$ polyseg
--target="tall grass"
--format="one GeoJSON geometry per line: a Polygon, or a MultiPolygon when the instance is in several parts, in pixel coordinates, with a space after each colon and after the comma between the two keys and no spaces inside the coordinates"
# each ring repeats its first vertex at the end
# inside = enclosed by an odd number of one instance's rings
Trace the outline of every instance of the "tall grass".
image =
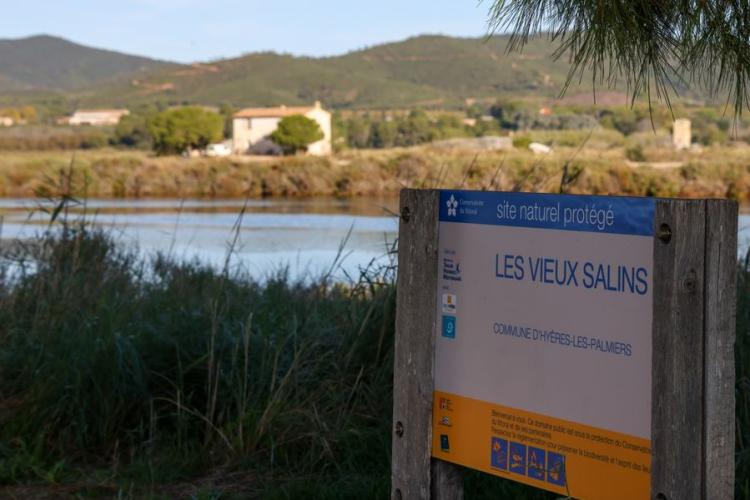
{"type": "MultiPolygon", "coordinates": [[[[262,283],[228,269],[215,269],[196,262],[176,262],[161,254],[145,260],[101,231],[77,224],[67,224],[14,252],[6,249],[0,289],[0,495],[21,487],[90,497],[151,498],[387,498],[389,489],[395,291],[392,266],[365,269],[357,281],[343,286],[327,278],[295,283],[282,269],[262,283]]],[[[750,340],[750,263],[739,263],[737,359],[737,497],[750,499],[750,340]]],[[[552,498],[549,494],[480,474],[467,473],[467,498],[552,498]]]]}
{"type": "Polygon", "coordinates": [[[169,482],[185,474],[183,461],[206,467],[253,468],[271,479],[304,480],[325,484],[327,476],[354,478],[362,475],[375,491],[386,491],[390,444],[391,366],[395,289],[385,280],[363,279],[352,287],[332,285],[325,279],[312,283],[292,283],[282,270],[261,285],[246,277],[217,271],[197,263],[176,263],[161,255],[146,263],[133,252],[121,249],[107,234],[78,225],[47,236],[28,248],[31,257],[16,263],[3,284],[0,311],[0,483],[38,479],[59,464],[101,463],[122,470],[148,462],[148,474],[169,482]],[[29,456],[29,467],[13,466],[21,450],[29,456]]]}
{"type": "MultiPolygon", "coordinates": [[[[556,192],[560,169],[566,164],[584,172],[571,187],[570,193],[697,197],[727,197],[750,202],[750,164],[747,160],[750,147],[746,145],[708,148],[704,151],[677,152],[671,149],[634,145],[606,147],[602,138],[605,134],[585,130],[563,135],[546,132],[539,137],[555,147],[551,154],[539,156],[525,150],[477,152],[464,150],[447,150],[431,146],[371,151],[347,151],[331,157],[237,158],[208,158],[152,157],[137,151],[96,150],[75,152],[77,195],[95,197],[110,198],[172,197],[177,198],[236,198],[333,196],[356,197],[364,195],[395,197],[401,188],[425,186],[447,188],[514,190],[556,192]],[[652,162],[672,162],[669,168],[629,165],[628,152],[641,147],[642,159],[652,162]],[[467,164],[473,165],[467,176],[467,164]]],[[[45,189],[48,178],[55,178],[70,164],[72,152],[16,152],[0,154],[0,196],[33,197],[45,189]]]]}

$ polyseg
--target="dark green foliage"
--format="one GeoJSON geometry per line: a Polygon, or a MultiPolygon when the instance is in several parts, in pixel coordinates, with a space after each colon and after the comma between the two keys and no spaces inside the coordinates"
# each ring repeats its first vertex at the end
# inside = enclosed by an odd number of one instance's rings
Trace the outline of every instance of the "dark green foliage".
{"type": "MultiPolygon", "coordinates": [[[[110,457],[127,462],[150,456],[157,462],[174,449],[179,455],[200,457],[197,470],[229,462],[264,471],[264,475],[362,475],[375,485],[387,479],[390,444],[389,426],[394,296],[393,286],[365,281],[352,288],[329,285],[326,279],[306,284],[289,282],[282,271],[262,285],[240,276],[230,276],[196,264],[177,264],[161,256],[148,265],[121,249],[106,235],[78,227],[38,242],[33,260],[35,269],[0,287],[0,483],[36,480],[41,473],[22,465],[24,448],[41,472],[61,460],[82,463],[94,457],[110,457]]],[[[149,481],[169,481],[168,469],[149,481]]]]}
{"type": "Polygon", "coordinates": [[[223,139],[224,121],[220,115],[200,107],[192,107],[188,106],[167,110],[157,114],[148,120],[147,125],[148,132],[152,139],[154,150],[159,154],[170,154],[181,153],[190,149],[203,149],[208,145],[223,139]]]}
{"type": "Polygon", "coordinates": [[[516,148],[523,149],[527,149],[529,145],[530,145],[532,141],[530,137],[526,136],[516,136],[514,137],[513,138],[513,146],[516,148]]]}
{"type": "Polygon", "coordinates": [[[399,128],[398,124],[392,121],[379,121],[371,124],[371,134],[369,138],[369,145],[376,148],[391,148],[397,145],[399,134],[399,128]]]}
{"type": "MultiPolygon", "coordinates": [[[[163,101],[172,104],[196,103],[218,106],[226,102],[237,108],[247,106],[309,105],[319,99],[330,108],[411,108],[416,106],[459,109],[467,98],[496,99],[498,95],[518,97],[531,95],[552,98],[556,97],[568,71],[568,62],[551,60],[554,46],[545,40],[532,41],[523,57],[507,53],[508,36],[468,38],[455,38],[443,36],[418,36],[395,43],[384,44],[334,57],[317,58],[301,57],[265,52],[209,63],[210,71],[176,65],[156,67],[135,75],[120,76],[82,91],[66,91],[69,113],[74,107],[133,106],[139,103],[163,101]]],[[[31,65],[30,71],[45,71],[50,62],[48,57],[31,65]]],[[[40,92],[21,96],[25,100],[36,102],[49,96],[40,92]]],[[[580,90],[590,91],[589,80],[585,78],[580,90]]]]}
{"type": "Polygon", "coordinates": [[[299,151],[305,151],[307,146],[324,138],[323,132],[316,121],[302,115],[293,115],[285,117],[280,120],[276,129],[270,137],[273,142],[279,145],[286,154],[293,154],[299,151]]]}
{"type": "Polygon", "coordinates": [[[75,90],[93,86],[118,77],[130,78],[146,70],[170,67],[170,64],[143,57],[131,56],[111,51],[96,49],[76,44],[63,39],[50,36],[35,36],[17,40],[0,40],[0,91],[26,90],[30,88],[47,89],[75,90]]]}
{"type": "Polygon", "coordinates": [[[372,145],[370,141],[371,139],[371,125],[368,120],[362,117],[356,116],[344,123],[344,126],[346,131],[347,143],[350,147],[359,148],[364,148],[372,145]]]}
{"type": "MultiPolygon", "coordinates": [[[[64,229],[36,240],[22,253],[4,252],[16,262],[14,274],[0,274],[0,485],[63,485],[71,495],[102,498],[185,497],[184,483],[194,482],[193,498],[337,499],[386,497],[389,487],[395,291],[392,268],[366,270],[359,281],[346,286],[332,284],[328,278],[293,283],[281,270],[262,284],[243,276],[193,263],[177,263],[162,255],[146,261],[102,233],[70,224],[64,229]]],[[[737,324],[737,498],[748,498],[750,470],[748,431],[750,424],[750,345],[750,256],[739,265],[737,324]]],[[[477,472],[464,471],[467,499],[552,499],[556,496],[477,472]]]]}
{"type": "Polygon", "coordinates": [[[691,129],[694,141],[702,145],[721,144],[725,143],[729,139],[730,120],[713,109],[705,108],[691,115],[691,129]]]}
{"type": "Polygon", "coordinates": [[[219,108],[219,114],[223,117],[224,121],[224,128],[223,132],[224,138],[228,139],[232,137],[233,125],[233,116],[236,110],[233,106],[223,101],[219,108]]]}
{"type": "Polygon", "coordinates": [[[0,127],[0,150],[34,151],[92,149],[103,147],[108,145],[113,136],[111,127],[101,127],[83,126],[73,127],[33,125],[6,128],[0,127]]]}
{"type": "Polygon", "coordinates": [[[338,125],[338,131],[344,135],[347,146],[354,148],[378,148],[407,147],[431,142],[435,140],[482,135],[486,132],[498,131],[491,126],[481,126],[474,128],[466,126],[456,114],[449,114],[445,113],[432,117],[423,110],[418,109],[412,111],[405,115],[395,115],[388,113],[384,113],[380,116],[362,115],[356,115],[346,120],[342,120],[338,125]]]}
{"type": "Polygon", "coordinates": [[[565,87],[584,73],[593,74],[594,82],[611,84],[623,79],[634,96],[647,95],[650,101],[652,93],[669,101],[670,93],[680,86],[691,84],[701,86],[710,93],[726,92],[734,102],[737,115],[750,103],[750,6],[747,2],[690,0],[652,2],[638,1],[597,2],[578,1],[494,0],[491,10],[491,26],[513,34],[510,41],[511,50],[520,50],[537,35],[546,34],[557,46],[556,55],[570,57],[571,67],[565,87]]]}
{"type": "Polygon", "coordinates": [[[625,154],[627,159],[636,162],[645,162],[646,158],[642,146],[638,145],[633,146],[626,149],[625,154]]]}
{"type": "Polygon", "coordinates": [[[114,130],[114,144],[129,147],[146,149],[151,147],[152,143],[152,138],[148,126],[149,115],[144,113],[132,113],[121,118],[114,130]]]}
{"type": "MultiPolygon", "coordinates": [[[[392,269],[370,269],[352,286],[334,285],[325,277],[305,283],[291,282],[282,270],[263,284],[193,263],[178,264],[162,255],[146,263],[102,233],[75,226],[37,241],[15,279],[5,278],[0,289],[0,485],[77,482],[85,495],[141,497],[146,492],[168,491],[174,482],[195,480],[219,466],[224,474],[253,479],[239,489],[230,483],[200,490],[205,492],[240,491],[253,498],[381,498],[388,494],[390,470],[393,336],[395,305],[392,269]],[[97,473],[106,477],[107,489],[96,495],[97,473]]],[[[494,478],[469,476],[467,486],[472,491],[504,492],[520,499],[533,490],[494,478]]]]}

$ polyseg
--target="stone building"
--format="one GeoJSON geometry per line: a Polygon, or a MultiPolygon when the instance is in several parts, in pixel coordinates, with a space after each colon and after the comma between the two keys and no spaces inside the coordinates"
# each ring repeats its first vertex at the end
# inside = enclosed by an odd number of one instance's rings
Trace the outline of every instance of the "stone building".
{"type": "Polygon", "coordinates": [[[673,126],[673,132],[672,137],[673,147],[678,150],[689,149],[691,146],[691,120],[682,118],[674,121],[673,126]]]}
{"type": "Polygon", "coordinates": [[[317,122],[324,135],[323,139],[309,145],[307,149],[307,154],[320,156],[328,155],[332,152],[331,141],[331,114],[322,108],[320,102],[316,101],[313,107],[289,107],[285,106],[265,108],[247,108],[239,111],[233,115],[233,153],[238,154],[246,154],[252,152],[254,146],[268,141],[268,137],[275,131],[280,120],[285,117],[295,115],[302,115],[317,122]]]}
{"type": "Polygon", "coordinates": [[[92,109],[90,110],[77,110],[67,121],[68,124],[73,125],[86,125],[99,126],[116,125],[122,117],[129,114],[128,109],[92,109]]]}

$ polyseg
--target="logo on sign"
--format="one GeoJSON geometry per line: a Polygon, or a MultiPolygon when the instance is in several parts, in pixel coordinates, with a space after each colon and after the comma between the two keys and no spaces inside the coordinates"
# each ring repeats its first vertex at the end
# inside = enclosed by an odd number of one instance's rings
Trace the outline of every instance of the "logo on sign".
{"type": "Polygon", "coordinates": [[[444,315],[442,325],[442,336],[451,339],[455,339],[456,335],[456,317],[444,315]]]}
{"type": "Polygon", "coordinates": [[[450,198],[446,203],[448,211],[447,212],[448,216],[450,216],[455,217],[457,209],[458,203],[453,194],[450,198]]]}
{"type": "Polygon", "coordinates": [[[455,314],[457,309],[456,294],[442,294],[442,309],[443,313],[455,314]]]}
{"type": "Polygon", "coordinates": [[[453,258],[444,257],[443,262],[443,279],[447,280],[456,281],[461,281],[461,272],[460,263],[452,259],[453,258]]]}

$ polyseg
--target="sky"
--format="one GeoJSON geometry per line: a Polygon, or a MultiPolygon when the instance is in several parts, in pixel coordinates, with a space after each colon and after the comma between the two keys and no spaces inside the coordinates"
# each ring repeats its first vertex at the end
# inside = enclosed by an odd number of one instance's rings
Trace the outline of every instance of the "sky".
{"type": "Polygon", "coordinates": [[[335,55],[380,43],[399,40],[424,33],[476,37],[486,34],[486,18],[492,0],[321,0],[317,2],[302,0],[11,0],[3,3],[0,19],[0,38],[19,38],[36,34],[57,35],[85,45],[180,62],[204,61],[266,50],[313,56],[335,55]]]}

